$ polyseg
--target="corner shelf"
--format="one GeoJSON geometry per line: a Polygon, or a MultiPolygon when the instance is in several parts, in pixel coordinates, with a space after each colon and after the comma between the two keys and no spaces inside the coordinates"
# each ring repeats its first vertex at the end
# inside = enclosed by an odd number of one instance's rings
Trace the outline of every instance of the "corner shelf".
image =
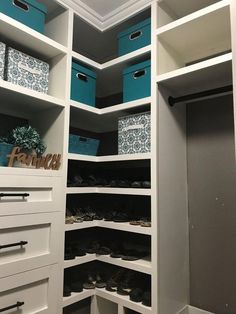
{"type": "Polygon", "coordinates": [[[76,154],[68,154],[68,159],[71,160],[85,161],[92,162],[108,162],[125,161],[140,160],[151,159],[151,154],[149,153],[142,153],[144,154],[139,153],[141,154],[130,154],[120,155],[100,156],[92,156],[76,154]]]}
{"type": "Polygon", "coordinates": [[[64,269],[65,269],[75,266],[79,265],[93,261],[97,260],[96,259],[96,254],[87,254],[84,256],[74,258],[76,259],[69,260],[65,260],[64,263],[64,269]]]}
{"type": "Polygon", "coordinates": [[[124,103],[101,109],[95,108],[78,102],[72,101],[70,102],[71,118],[71,125],[74,126],[80,125],[80,129],[81,128],[87,129],[88,127],[86,121],[92,120],[94,122],[90,125],[89,130],[97,133],[102,132],[106,132],[110,131],[117,130],[118,124],[117,122],[119,117],[143,111],[150,111],[151,97],[148,97],[140,99],[124,103]]]}
{"type": "Polygon", "coordinates": [[[81,230],[82,229],[97,227],[122,231],[129,232],[146,235],[151,235],[152,233],[152,228],[150,227],[144,227],[132,225],[127,222],[127,223],[108,222],[108,221],[101,220],[99,221],[95,221],[78,223],[68,224],[65,225],[65,231],[81,230]]]}
{"type": "Polygon", "coordinates": [[[94,187],[69,187],[71,188],[66,188],[66,194],[111,194],[130,195],[137,195],[150,196],[151,194],[151,189],[128,188],[116,188],[94,187]]]}
{"type": "Polygon", "coordinates": [[[70,305],[85,299],[90,297],[94,295],[95,294],[94,289],[90,289],[92,290],[83,290],[82,292],[78,293],[71,293],[71,296],[67,297],[63,297],[63,307],[66,307],[70,305]]]}
{"type": "Polygon", "coordinates": [[[55,57],[60,54],[66,54],[68,50],[67,48],[53,40],[42,34],[9,17],[1,13],[0,14],[0,34],[2,38],[6,38],[30,50],[35,52],[40,57],[48,59],[55,57]]]}

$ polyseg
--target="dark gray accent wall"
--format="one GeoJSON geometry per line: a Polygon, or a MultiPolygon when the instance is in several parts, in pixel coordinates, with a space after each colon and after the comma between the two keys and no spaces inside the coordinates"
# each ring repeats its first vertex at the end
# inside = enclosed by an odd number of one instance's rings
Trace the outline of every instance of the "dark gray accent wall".
{"type": "Polygon", "coordinates": [[[191,305],[219,314],[236,314],[236,176],[234,154],[233,101],[231,95],[207,100],[201,101],[187,105],[187,125],[188,183],[190,234],[190,295],[191,305]]]}

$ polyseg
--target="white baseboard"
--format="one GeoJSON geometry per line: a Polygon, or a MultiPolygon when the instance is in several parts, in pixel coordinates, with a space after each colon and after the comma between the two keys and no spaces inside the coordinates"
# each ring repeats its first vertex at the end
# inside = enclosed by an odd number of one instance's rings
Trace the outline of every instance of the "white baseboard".
{"type": "Polygon", "coordinates": [[[175,314],[214,314],[214,313],[203,310],[200,309],[192,306],[187,305],[187,306],[177,313],[175,314]]]}

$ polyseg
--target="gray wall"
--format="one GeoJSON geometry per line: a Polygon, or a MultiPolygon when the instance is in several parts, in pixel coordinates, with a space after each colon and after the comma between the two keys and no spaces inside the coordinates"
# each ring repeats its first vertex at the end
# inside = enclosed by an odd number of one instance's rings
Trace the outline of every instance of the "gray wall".
{"type": "Polygon", "coordinates": [[[234,153],[233,111],[232,96],[224,96],[187,105],[188,159],[189,216],[190,224],[190,293],[191,305],[220,314],[236,314],[236,183],[234,153]]]}

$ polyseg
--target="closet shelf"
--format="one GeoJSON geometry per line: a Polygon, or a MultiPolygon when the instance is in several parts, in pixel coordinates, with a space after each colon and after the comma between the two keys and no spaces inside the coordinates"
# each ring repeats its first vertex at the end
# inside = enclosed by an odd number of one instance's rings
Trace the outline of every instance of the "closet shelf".
{"type": "Polygon", "coordinates": [[[148,314],[152,313],[152,308],[150,307],[143,306],[142,303],[138,303],[132,302],[129,298],[129,296],[122,296],[116,293],[112,292],[110,292],[104,289],[100,289],[96,288],[96,295],[108,300],[114,302],[132,310],[136,311],[141,314],[148,314]]]}
{"type": "Polygon", "coordinates": [[[139,234],[150,235],[152,234],[152,230],[151,227],[144,227],[131,225],[128,223],[120,223],[104,221],[93,221],[91,222],[86,222],[70,224],[66,224],[65,227],[65,231],[81,230],[82,229],[89,228],[98,227],[116,230],[122,231],[135,233],[139,234]]]}
{"type": "Polygon", "coordinates": [[[141,314],[150,314],[152,313],[152,309],[151,307],[147,307],[145,306],[140,303],[136,303],[131,301],[128,296],[122,296],[114,292],[110,292],[104,289],[100,289],[96,288],[95,289],[87,290],[83,290],[82,292],[78,293],[72,293],[70,297],[63,297],[63,307],[65,307],[85,299],[94,295],[96,295],[113,302],[130,309],[136,311],[141,314]]]}
{"type": "Polygon", "coordinates": [[[69,187],[71,188],[66,188],[66,193],[69,194],[111,194],[130,195],[139,195],[150,196],[151,194],[151,189],[128,188],[117,188],[89,187],[69,187]]]}
{"type": "Polygon", "coordinates": [[[71,160],[85,161],[92,162],[108,162],[123,161],[142,160],[149,159],[151,158],[151,154],[149,153],[145,153],[141,154],[132,154],[120,155],[100,156],[91,156],[75,154],[68,154],[68,159],[71,160]]]}
{"type": "Polygon", "coordinates": [[[11,83],[0,79],[1,108],[0,109],[1,113],[9,114],[13,114],[17,113],[17,115],[24,116],[29,116],[43,110],[48,109],[54,107],[60,107],[65,108],[65,101],[49,95],[42,93],[20,86],[11,83]]]}
{"type": "Polygon", "coordinates": [[[6,39],[14,42],[14,44],[18,44],[36,53],[39,58],[50,59],[60,54],[67,54],[67,48],[53,40],[32,29],[17,21],[1,13],[0,14],[0,33],[2,40],[6,39]]]}
{"type": "Polygon", "coordinates": [[[0,167],[0,175],[5,175],[24,176],[32,176],[36,177],[40,176],[47,177],[62,177],[62,172],[60,169],[59,171],[49,170],[36,169],[11,167],[0,167]]]}
{"type": "Polygon", "coordinates": [[[64,261],[64,269],[79,265],[93,261],[97,260],[96,259],[96,254],[87,254],[86,256],[78,257],[74,258],[76,259],[68,260],[64,261]]]}
{"type": "Polygon", "coordinates": [[[99,70],[105,70],[111,67],[117,66],[122,64],[125,67],[130,65],[130,61],[134,62],[135,61],[141,57],[148,56],[150,56],[151,52],[151,45],[144,47],[132,52],[127,54],[123,56],[118,57],[110,61],[103,63],[99,63],[94,61],[87,57],[83,56],[83,55],[73,51],[72,53],[72,57],[77,60],[88,65],[93,68],[99,70]]]}
{"type": "Polygon", "coordinates": [[[118,118],[126,115],[135,113],[140,112],[149,111],[150,109],[151,97],[144,98],[129,102],[120,104],[105,108],[101,109],[95,108],[78,102],[72,101],[70,106],[71,118],[71,126],[78,127],[88,130],[99,133],[102,132],[107,132],[117,130],[118,126],[118,118]],[[88,126],[87,121],[94,121],[88,126]]]}
{"type": "Polygon", "coordinates": [[[214,88],[224,86],[232,83],[232,53],[226,53],[226,54],[204,61],[176,70],[169,72],[165,74],[159,75],[156,78],[157,83],[162,85],[168,88],[177,94],[182,93],[190,93],[197,92],[202,90],[214,88]]]}
{"type": "MultiPolygon", "coordinates": [[[[202,18],[207,18],[209,25],[213,23],[216,27],[221,28],[221,22],[219,19],[217,24],[218,15],[219,13],[221,18],[227,18],[227,10],[223,10],[231,5],[229,0],[223,0],[218,2],[207,7],[197,11],[179,19],[164,26],[160,27],[156,30],[156,33],[159,37],[167,40],[168,36],[172,35],[170,41],[173,46],[182,46],[183,50],[185,45],[181,45],[186,41],[187,36],[189,38],[188,34],[193,34],[197,31],[208,36],[207,32],[207,28],[205,28],[203,24],[201,27],[202,18]],[[182,36],[175,37],[180,31],[182,36]],[[177,32],[173,34],[169,32],[177,32]]],[[[217,29],[215,29],[215,30],[217,34],[217,29]]],[[[194,35],[192,39],[194,41],[194,35]]]]}
{"type": "Polygon", "coordinates": [[[64,261],[64,269],[79,265],[93,261],[99,261],[126,268],[129,269],[135,269],[136,271],[148,274],[152,274],[152,272],[151,261],[147,259],[148,260],[142,260],[142,259],[135,261],[127,261],[123,260],[120,258],[112,258],[109,256],[100,255],[92,254],[87,254],[86,256],[78,257],[72,260],[70,260],[64,261]]]}
{"type": "Polygon", "coordinates": [[[71,296],[67,297],[63,297],[63,307],[65,307],[80,301],[90,297],[94,295],[95,295],[95,291],[92,289],[90,290],[83,290],[82,292],[78,293],[71,293],[71,296]]]}

